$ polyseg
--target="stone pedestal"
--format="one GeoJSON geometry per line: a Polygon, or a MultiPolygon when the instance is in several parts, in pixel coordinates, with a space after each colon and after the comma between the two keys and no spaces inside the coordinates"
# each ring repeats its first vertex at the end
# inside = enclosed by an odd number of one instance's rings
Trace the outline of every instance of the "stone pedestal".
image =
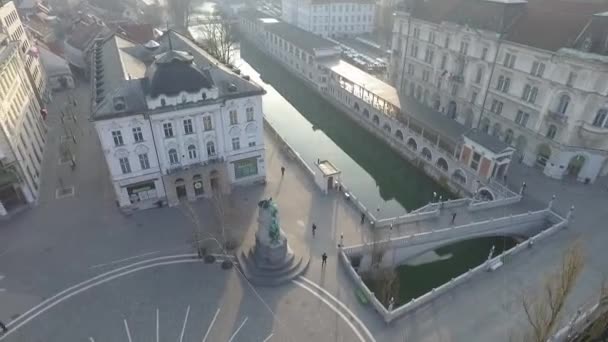
{"type": "Polygon", "coordinates": [[[309,257],[306,251],[298,251],[294,252],[290,247],[285,235],[278,225],[278,211],[273,202],[269,200],[263,204],[259,204],[260,208],[258,216],[258,230],[255,237],[255,245],[247,249],[242,250],[237,255],[240,268],[249,281],[257,285],[270,286],[276,286],[291,280],[304,272],[308,266],[309,262],[309,257]]]}

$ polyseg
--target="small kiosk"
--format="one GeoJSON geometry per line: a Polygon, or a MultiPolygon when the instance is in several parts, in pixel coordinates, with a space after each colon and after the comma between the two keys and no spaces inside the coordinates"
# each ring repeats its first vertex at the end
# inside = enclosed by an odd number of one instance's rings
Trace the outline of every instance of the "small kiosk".
{"type": "Polygon", "coordinates": [[[340,182],[340,177],[341,173],[332,163],[327,160],[317,160],[316,166],[319,172],[315,172],[315,182],[326,195],[330,189],[337,187],[340,182]]]}

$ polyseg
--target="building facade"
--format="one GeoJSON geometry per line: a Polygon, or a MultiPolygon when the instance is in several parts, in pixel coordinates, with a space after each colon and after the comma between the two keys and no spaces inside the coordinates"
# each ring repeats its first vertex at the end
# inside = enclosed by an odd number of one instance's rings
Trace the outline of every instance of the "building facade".
{"type": "Polygon", "coordinates": [[[374,1],[370,0],[305,0],[301,1],[297,0],[282,0],[282,19],[286,22],[313,33],[324,36],[345,36],[356,35],[372,32],[375,28],[376,6],[374,1]]]}
{"type": "Polygon", "coordinates": [[[522,1],[454,0],[409,1],[407,9],[399,13],[393,29],[392,56],[390,78],[401,93],[469,127],[476,127],[495,136],[517,149],[523,163],[541,168],[546,175],[555,178],[569,178],[584,182],[593,182],[597,177],[608,173],[608,101],[608,51],[605,39],[608,28],[607,6],[596,3],[537,0],[522,1]]]}
{"type": "Polygon", "coordinates": [[[262,97],[264,90],[245,77],[239,76],[231,69],[220,64],[188,38],[169,30],[160,40],[158,47],[148,48],[117,35],[97,43],[92,56],[92,82],[95,101],[93,118],[114,186],[118,205],[123,208],[142,209],[166,202],[170,205],[178,204],[180,199],[192,200],[229,192],[233,186],[265,181],[262,97]]]}
{"type": "Polygon", "coordinates": [[[28,36],[13,2],[9,1],[0,7],[0,31],[8,36],[10,40],[19,42],[21,51],[26,67],[27,76],[32,84],[35,94],[40,106],[43,107],[44,103],[50,100],[50,90],[47,89],[47,81],[45,72],[39,59],[39,55],[37,49],[28,36]]]}
{"type": "Polygon", "coordinates": [[[498,197],[494,179],[502,180],[507,173],[513,150],[506,144],[495,138],[477,130],[473,130],[438,113],[420,110],[411,103],[402,100],[396,88],[367,73],[342,59],[338,45],[324,38],[259,12],[251,10],[240,12],[240,25],[242,34],[260,49],[306,83],[310,87],[362,127],[369,131],[436,180],[449,187],[455,192],[471,194],[478,193],[485,197],[494,199],[498,197]]]}
{"type": "Polygon", "coordinates": [[[39,104],[27,75],[26,66],[23,61],[20,43],[0,34],[0,124],[1,128],[0,137],[0,216],[3,216],[26,205],[36,203],[38,199],[40,180],[41,167],[46,137],[46,129],[39,104]]]}

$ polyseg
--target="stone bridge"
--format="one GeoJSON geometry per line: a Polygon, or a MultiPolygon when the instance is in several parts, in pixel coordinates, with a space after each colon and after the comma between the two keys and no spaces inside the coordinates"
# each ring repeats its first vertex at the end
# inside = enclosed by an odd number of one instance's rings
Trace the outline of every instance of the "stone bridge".
{"type": "Polygon", "coordinates": [[[392,238],[389,237],[383,240],[344,248],[344,252],[360,272],[368,270],[371,266],[373,254],[380,267],[388,267],[401,264],[430,251],[455,243],[476,238],[500,236],[508,236],[523,239],[536,235],[554,225],[567,220],[548,209],[497,218],[492,218],[480,221],[414,234],[392,238]]]}

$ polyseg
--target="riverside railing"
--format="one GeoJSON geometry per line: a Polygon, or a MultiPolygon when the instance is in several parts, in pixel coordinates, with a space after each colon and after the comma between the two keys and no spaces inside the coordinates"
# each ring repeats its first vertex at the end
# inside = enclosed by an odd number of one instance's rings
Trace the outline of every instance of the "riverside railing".
{"type": "MultiPolygon", "coordinates": [[[[505,218],[502,220],[487,220],[482,222],[491,222],[495,221],[499,222],[507,220],[517,220],[517,217],[529,216],[529,218],[538,220],[538,216],[542,215],[541,219],[547,219],[550,221],[559,220],[559,221],[525,241],[521,242],[512,248],[468,271],[419,297],[413,299],[409,302],[393,310],[388,310],[385,306],[381,304],[372,291],[370,291],[350,263],[350,257],[362,254],[369,245],[360,245],[343,248],[340,252],[342,261],[346,267],[348,273],[357,286],[387,323],[429,303],[451,290],[478,275],[488,270],[490,266],[498,262],[504,262],[510,257],[528,248],[530,248],[536,243],[552,235],[567,226],[572,212],[569,213],[567,218],[563,218],[549,209],[538,211],[505,218]]],[[[395,245],[392,238],[388,240],[391,241],[390,247],[395,248],[401,248],[407,246],[403,241],[413,240],[412,237],[438,233],[441,231],[454,231],[458,228],[456,227],[429,233],[421,233],[398,239],[401,243],[395,245]]]]}

